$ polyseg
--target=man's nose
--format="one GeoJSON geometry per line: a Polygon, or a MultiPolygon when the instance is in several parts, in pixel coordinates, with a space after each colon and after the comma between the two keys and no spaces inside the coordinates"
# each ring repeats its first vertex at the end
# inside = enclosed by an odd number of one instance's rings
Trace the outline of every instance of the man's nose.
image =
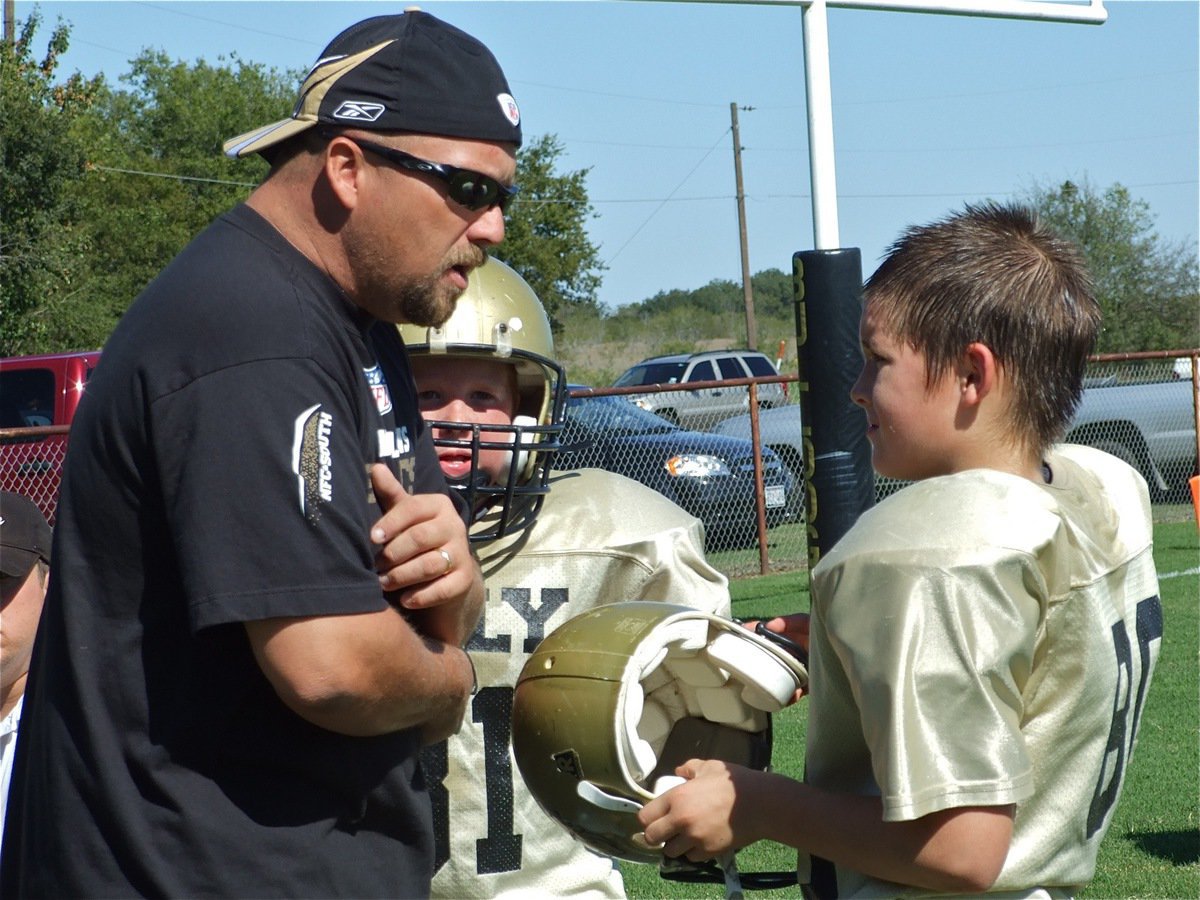
{"type": "Polygon", "coordinates": [[[503,240],[505,232],[504,214],[499,206],[492,206],[475,219],[467,231],[467,237],[472,243],[486,247],[500,244],[503,240]]]}

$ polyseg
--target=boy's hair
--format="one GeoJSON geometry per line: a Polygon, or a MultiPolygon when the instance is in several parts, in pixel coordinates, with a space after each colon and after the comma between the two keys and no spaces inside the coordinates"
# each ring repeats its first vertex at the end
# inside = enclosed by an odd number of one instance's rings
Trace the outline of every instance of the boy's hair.
{"type": "Polygon", "coordinates": [[[949,371],[969,343],[980,342],[990,347],[1012,392],[1010,419],[1013,439],[1040,453],[1063,436],[1080,399],[1087,358],[1093,351],[1100,325],[1100,312],[1080,249],[1040,225],[1032,209],[990,203],[966,206],[965,211],[928,225],[909,228],[892,246],[883,263],[865,284],[865,300],[882,329],[925,355],[928,385],[949,371]]]}

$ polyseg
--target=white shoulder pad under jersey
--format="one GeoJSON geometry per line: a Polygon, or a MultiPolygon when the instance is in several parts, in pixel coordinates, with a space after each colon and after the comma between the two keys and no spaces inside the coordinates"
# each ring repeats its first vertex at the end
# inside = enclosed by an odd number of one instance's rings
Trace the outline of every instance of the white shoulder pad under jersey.
{"type": "MultiPolygon", "coordinates": [[[[1152,529],[1146,483],[1124,462],[1089,448],[1065,444],[1047,455],[1053,482],[1044,486],[1004,473],[976,470],[914,483],[867,512],[813,571],[807,781],[825,788],[882,797],[884,820],[899,821],[967,805],[1017,805],[1010,852],[993,890],[1021,897],[1071,893],[1090,880],[1130,756],[1162,633],[1162,616],[1151,550],[1152,529]]],[[[919,895],[801,853],[801,875],[819,895],[864,896],[919,895]]]]}
{"type": "Polygon", "coordinates": [[[433,801],[439,866],[433,881],[433,897],[624,896],[622,881],[611,860],[587,850],[541,811],[521,780],[511,754],[510,725],[513,690],[524,663],[541,640],[563,622],[598,605],[631,600],[667,601],[729,616],[728,580],[704,560],[701,522],[647,486],[612,473],[587,469],[553,474],[550,491],[533,527],[524,532],[476,547],[482,564],[487,595],[484,617],[468,646],[480,684],[459,733],[422,755],[433,801]]]}

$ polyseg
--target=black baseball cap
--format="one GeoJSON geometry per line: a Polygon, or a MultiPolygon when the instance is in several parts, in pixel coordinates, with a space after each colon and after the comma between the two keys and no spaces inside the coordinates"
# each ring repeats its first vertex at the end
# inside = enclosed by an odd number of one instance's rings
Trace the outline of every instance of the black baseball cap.
{"type": "Polygon", "coordinates": [[[479,40],[427,13],[413,9],[398,15],[375,16],[353,25],[333,39],[307,74],[291,116],[228,140],[224,145],[225,155],[235,158],[266,150],[318,124],[384,131],[400,131],[521,144],[520,111],[495,56],[479,40]]]}
{"type": "Polygon", "coordinates": [[[10,492],[0,492],[0,572],[6,576],[22,578],[27,575],[39,558],[49,564],[50,558],[52,531],[40,509],[28,497],[10,492]]]}

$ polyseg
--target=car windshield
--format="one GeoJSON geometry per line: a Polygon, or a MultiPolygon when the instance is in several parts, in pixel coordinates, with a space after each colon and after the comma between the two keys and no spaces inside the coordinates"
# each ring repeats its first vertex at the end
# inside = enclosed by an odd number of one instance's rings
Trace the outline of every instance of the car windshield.
{"type": "Polygon", "coordinates": [[[568,418],[589,429],[629,434],[652,433],[663,433],[678,430],[676,426],[656,415],[640,408],[624,396],[603,396],[599,397],[571,397],[568,407],[568,418]]]}
{"type": "Polygon", "coordinates": [[[674,384],[680,380],[686,366],[685,362],[661,362],[640,364],[631,368],[614,382],[614,386],[627,386],[649,384],[674,384]]]}

